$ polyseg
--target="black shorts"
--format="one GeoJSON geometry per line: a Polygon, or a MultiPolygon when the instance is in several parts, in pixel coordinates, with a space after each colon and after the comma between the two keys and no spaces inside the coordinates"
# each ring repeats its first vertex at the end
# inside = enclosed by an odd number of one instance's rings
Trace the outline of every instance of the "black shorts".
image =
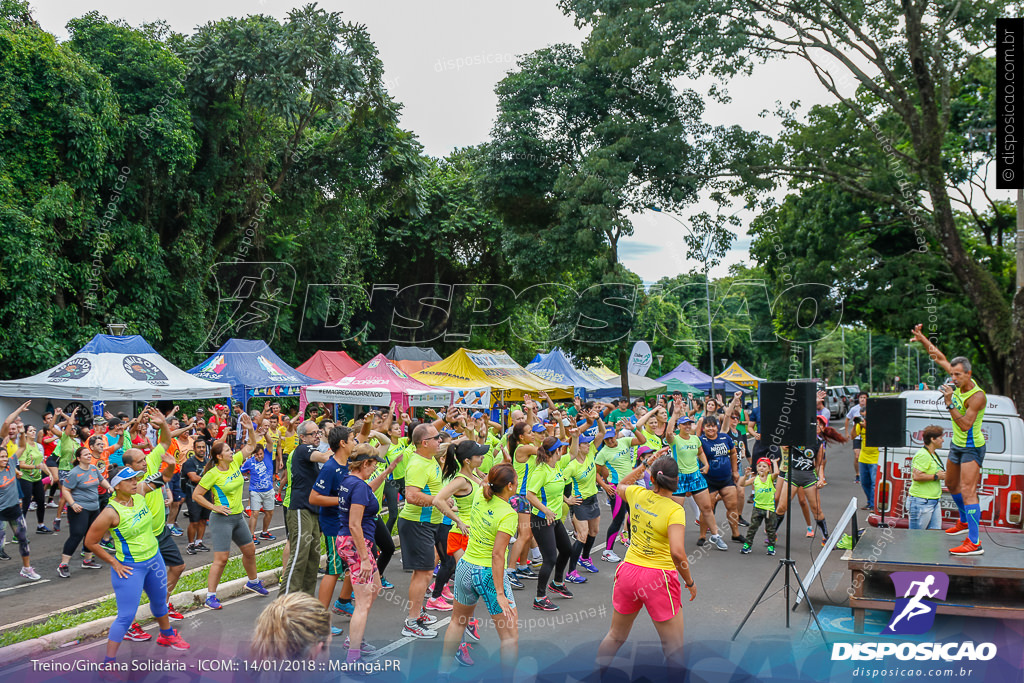
{"type": "Polygon", "coordinates": [[[20,503],[0,510],[0,522],[15,522],[18,518],[22,516],[21,505],[20,503]]]}
{"type": "Polygon", "coordinates": [[[58,467],[59,463],[59,458],[56,454],[52,454],[45,459],[45,465],[48,467],[58,467]]]}
{"type": "Polygon", "coordinates": [[[732,479],[719,481],[711,479],[706,479],[709,492],[720,492],[726,488],[731,487],[735,487],[735,483],[732,479]]]}
{"type": "Polygon", "coordinates": [[[172,496],[172,500],[176,502],[181,501],[186,497],[181,486],[181,477],[180,473],[175,473],[168,484],[168,488],[170,489],[172,496]]]}
{"type": "Polygon", "coordinates": [[[421,571],[432,570],[435,566],[434,554],[437,535],[439,525],[426,522],[418,522],[399,517],[397,525],[401,548],[402,562],[404,570],[421,571]]]}
{"type": "Polygon", "coordinates": [[[203,507],[193,500],[192,495],[192,488],[186,491],[185,501],[189,517],[190,523],[196,523],[204,521],[209,522],[212,511],[208,508],[203,507]]]}
{"type": "Polygon", "coordinates": [[[799,488],[809,488],[818,482],[816,471],[798,470],[794,470],[791,472],[787,472],[783,478],[793,486],[799,488]]]}
{"type": "Polygon", "coordinates": [[[174,539],[174,537],[166,526],[164,529],[157,537],[159,550],[165,564],[169,568],[185,564],[180,551],[174,539]]]}
{"type": "Polygon", "coordinates": [[[601,517],[601,511],[596,494],[582,500],[579,505],[569,507],[570,514],[577,519],[581,521],[587,521],[601,517]]]}

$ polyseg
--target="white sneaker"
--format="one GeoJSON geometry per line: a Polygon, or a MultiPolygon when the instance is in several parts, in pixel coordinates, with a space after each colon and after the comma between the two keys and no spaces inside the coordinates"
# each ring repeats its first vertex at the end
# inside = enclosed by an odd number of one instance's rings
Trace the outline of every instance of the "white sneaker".
{"type": "Polygon", "coordinates": [[[41,576],[30,566],[28,567],[23,567],[20,572],[20,576],[27,579],[34,581],[40,580],[41,576]]]}
{"type": "Polygon", "coordinates": [[[30,511],[38,509],[37,508],[37,503],[34,501],[33,500],[30,504],[29,509],[30,511]]]}
{"type": "Polygon", "coordinates": [[[58,504],[52,501],[51,501],[46,504],[46,508],[53,509],[57,508],[58,504]]]}
{"type": "Polygon", "coordinates": [[[614,553],[614,552],[610,550],[606,550],[602,552],[601,560],[616,563],[622,559],[614,553]]]}
{"type": "Polygon", "coordinates": [[[710,542],[714,544],[718,550],[724,551],[728,550],[728,545],[724,541],[720,535],[713,535],[709,537],[710,542]]]}

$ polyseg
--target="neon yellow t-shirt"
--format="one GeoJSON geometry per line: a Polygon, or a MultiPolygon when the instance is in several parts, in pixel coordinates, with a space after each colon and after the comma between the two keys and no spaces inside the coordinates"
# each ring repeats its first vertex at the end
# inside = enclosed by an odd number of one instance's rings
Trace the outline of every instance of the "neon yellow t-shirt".
{"type": "Polygon", "coordinates": [[[872,447],[867,445],[866,431],[863,424],[858,424],[855,428],[855,435],[859,435],[862,440],[858,460],[860,463],[871,464],[878,464],[879,451],[878,447],[872,447]]]}
{"type": "MultiPolygon", "coordinates": [[[[539,464],[531,474],[529,486],[527,490],[535,494],[545,506],[549,508],[556,520],[561,518],[564,504],[563,496],[566,480],[558,469],[547,464],[539,464]]],[[[532,513],[539,517],[546,518],[548,517],[537,508],[533,506],[532,513]]]]}
{"type": "Polygon", "coordinates": [[[119,503],[112,497],[108,504],[118,513],[120,523],[111,530],[115,548],[115,553],[119,561],[137,563],[154,558],[158,551],[158,544],[151,522],[151,511],[142,495],[134,494],[132,498],[132,508],[119,503]]]}
{"type": "Polygon", "coordinates": [[[200,478],[199,486],[213,493],[214,504],[228,506],[229,514],[243,513],[242,497],[244,481],[240,468],[245,459],[245,454],[240,451],[234,454],[231,464],[226,471],[220,469],[215,465],[200,478]]]}
{"type": "Polygon", "coordinates": [[[597,453],[596,464],[608,466],[610,473],[611,484],[616,485],[621,481],[634,469],[632,465],[633,461],[630,451],[631,438],[619,438],[613,448],[605,444],[597,453]]]}
{"type": "Polygon", "coordinates": [[[700,466],[699,453],[701,449],[701,442],[697,437],[691,436],[685,439],[678,435],[673,441],[671,445],[671,453],[678,466],[680,474],[690,474],[699,470],[700,466]]]}
{"type": "MultiPolygon", "coordinates": [[[[520,495],[525,495],[530,477],[536,468],[536,455],[534,454],[529,456],[525,462],[520,462],[513,456],[513,466],[517,476],[518,486],[517,493],[520,495]]],[[[520,446],[516,449],[522,448],[524,446],[520,446]]]]}
{"type": "Polygon", "coordinates": [[[574,457],[568,462],[563,470],[563,475],[567,481],[572,482],[572,494],[584,500],[597,494],[596,473],[596,465],[593,453],[588,453],[582,462],[574,457]]]}
{"type": "MultiPolygon", "coordinates": [[[[414,451],[404,456],[407,461],[405,479],[406,487],[418,487],[424,495],[433,496],[442,490],[443,486],[441,468],[433,457],[424,457],[414,451]]],[[[408,520],[436,524],[441,523],[443,516],[441,512],[433,506],[420,507],[407,500],[398,517],[408,520]]]]}
{"type": "MultiPolygon", "coordinates": [[[[146,505],[150,511],[154,534],[159,535],[164,530],[166,519],[166,502],[164,488],[158,488],[144,495],[146,505]]],[[[159,444],[146,456],[146,463],[147,467],[145,477],[147,478],[159,472],[162,465],[162,459],[165,449],[163,445],[159,444]]]]}
{"type": "MultiPolygon", "coordinates": [[[[518,515],[507,502],[495,494],[487,501],[481,492],[474,500],[470,516],[470,534],[467,547],[462,559],[470,564],[483,567],[491,567],[496,534],[502,531],[512,537],[518,529],[518,515]]],[[[504,567],[506,558],[503,558],[501,565],[504,567]]]]}
{"type": "Polygon", "coordinates": [[[629,506],[630,520],[630,545],[624,560],[635,565],[656,569],[675,571],[676,567],[673,561],[667,536],[668,527],[676,524],[685,526],[685,514],[682,507],[669,498],[659,496],[640,486],[628,486],[625,490],[625,500],[629,506]]]}
{"type": "Polygon", "coordinates": [[[490,448],[484,456],[483,461],[478,469],[480,473],[487,475],[495,462],[500,462],[502,458],[501,446],[502,442],[500,438],[489,432],[485,440],[485,444],[490,448]]]}

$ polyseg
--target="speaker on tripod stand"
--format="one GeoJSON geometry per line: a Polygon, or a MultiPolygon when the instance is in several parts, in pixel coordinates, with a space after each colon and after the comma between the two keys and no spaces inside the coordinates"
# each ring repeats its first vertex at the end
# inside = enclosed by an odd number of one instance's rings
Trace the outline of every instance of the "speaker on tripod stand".
{"type": "Polygon", "coordinates": [[[880,397],[878,398],[868,398],[866,408],[867,412],[865,438],[867,446],[883,448],[882,481],[876,483],[877,488],[875,496],[881,516],[880,527],[886,527],[886,515],[890,506],[890,489],[887,478],[888,472],[888,447],[900,448],[907,447],[906,399],[899,397],[880,397]]]}

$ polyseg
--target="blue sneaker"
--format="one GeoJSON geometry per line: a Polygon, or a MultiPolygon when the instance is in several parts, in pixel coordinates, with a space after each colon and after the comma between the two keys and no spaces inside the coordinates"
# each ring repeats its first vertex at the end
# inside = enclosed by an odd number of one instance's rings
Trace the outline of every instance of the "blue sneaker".
{"type": "Polygon", "coordinates": [[[354,603],[351,601],[343,603],[339,597],[334,604],[332,610],[336,614],[343,614],[351,617],[354,612],[354,603]]]}
{"type": "Polygon", "coordinates": [[[518,578],[514,572],[506,572],[506,576],[508,579],[511,586],[515,589],[523,589],[525,586],[518,578]]]}
{"type": "Polygon", "coordinates": [[[204,604],[209,608],[214,610],[218,610],[222,608],[222,605],[215,594],[210,594],[206,599],[204,604]]]}
{"type": "Polygon", "coordinates": [[[524,568],[517,568],[516,571],[517,578],[537,579],[539,575],[528,566],[524,568]]]}
{"type": "Polygon", "coordinates": [[[383,589],[393,589],[396,587],[392,583],[385,578],[386,577],[381,576],[381,584],[383,589]]]}
{"type": "Polygon", "coordinates": [[[261,540],[271,541],[276,540],[276,536],[267,532],[260,532],[258,535],[261,540]]]}
{"type": "Polygon", "coordinates": [[[343,633],[343,629],[336,627],[332,626],[331,629],[331,634],[336,637],[341,635],[343,633]]]}
{"type": "Polygon", "coordinates": [[[184,531],[179,527],[175,524],[171,524],[169,528],[171,534],[176,537],[183,535],[184,531]]]}
{"type": "Polygon", "coordinates": [[[250,591],[264,596],[268,595],[269,591],[264,587],[261,580],[257,580],[253,581],[249,581],[245,584],[245,588],[250,591]]]}
{"type": "Polygon", "coordinates": [[[582,558],[578,561],[578,565],[582,567],[586,570],[591,573],[599,573],[599,571],[590,558],[582,558]]]}
{"type": "Polygon", "coordinates": [[[582,584],[587,582],[587,578],[582,576],[575,570],[574,570],[566,575],[566,580],[571,583],[576,584],[582,584]]]}

